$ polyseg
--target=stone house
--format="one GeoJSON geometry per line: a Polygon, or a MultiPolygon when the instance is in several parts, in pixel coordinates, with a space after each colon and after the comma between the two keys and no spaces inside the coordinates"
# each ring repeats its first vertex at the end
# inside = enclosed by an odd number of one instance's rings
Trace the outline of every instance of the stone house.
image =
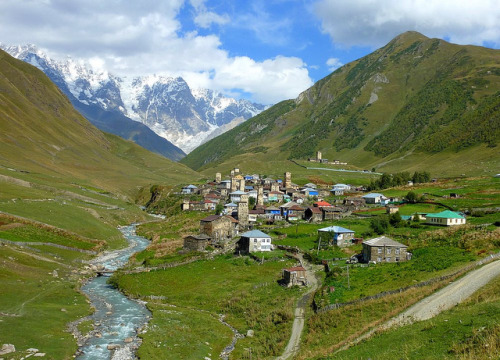
{"type": "Polygon", "coordinates": [[[305,209],[302,207],[296,204],[288,208],[286,216],[287,220],[292,221],[296,221],[303,218],[304,216],[305,209]]]}
{"type": "Polygon", "coordinates": [[[204,251],[208,245],[210,241],[210,237],[204,234],[199,234],[201,235],[189,235],[185,237],[184,238],[183,249],[189,251],[204,251]]]}
{"type": "Polygon", "coordinates": [[[386,205],[386,213],[389,214],[393,214],[399,212],[399,208],[396,206],[391,204],[387,204],[389,205],[386,205]]]}
{"type": "Polygon", "coordinates": [[[364,198],[360,197],[346,197],[343,202],[344,205],[351,207],[357,210],[365,206],[366,204],[366,202],[364,198]]]}
{"type": "Polygon", "coordinates": [[[340,219],[345,217],[351,214],[351,213],[347,208],[338,206],[333,206],[329,207],[323,207],[321,208],[323,221],[340,219]]]}
{"type": "Polygon", "coordinates": [[[211,215],[200,220],[200,233],[209,236],[212,240],[212,242],[217,243],[224,242],[231,239],[234,235],[234,226],[232,221],[229,216],[211,215]]]}
{"type": "Polygon", "coordinates": [[[320,208],[318,207],[309,207],[305,210],[304,215],[304,219],[308,221],[315,222],[321,222],[323,217],[323,214],[320,208]]]}
{"type": "Polygon", "coordinates": [[[324,238],[325,236],[328,238],[329,244],[336,246],[343,247],[349,246],[353,244],[354,232],[353,230],[348,229],[338,226],[331,226],[324,228],[318,229],[318,236],[324,238]]]}
{"type": "Polygon", "coordinates": [[[384,236],[383,236],[368,240],[367,240],[362,243],[363,248],[362,253],[364,262],[374,261],[378,263],[385,262],[391,263],[396,262],[406,261],[411,259],[411,253],[407,253],[407,246],[384,236]]]}
{"type": "Polygon", "coordinates": [[[290,267],[292,268],[283,269],[282,276],[283,282],[285,286],[289,287],[297,285],[298,286],[307,286],[306,270],[303,266],[290,267]]]}
{"type": "Polygon", "coordinates": [[[252,230],[241,234],[240,240],[238,241],[238,245],[237,250],[242,253],[248,253],[264,251],[272,251],[271,237],[259,230],[252,230]]]}

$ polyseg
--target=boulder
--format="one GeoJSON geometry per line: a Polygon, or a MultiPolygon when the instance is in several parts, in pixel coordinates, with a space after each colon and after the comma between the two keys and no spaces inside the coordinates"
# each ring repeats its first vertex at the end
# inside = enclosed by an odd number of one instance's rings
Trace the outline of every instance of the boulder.
{"type": "Polygon", "coordinates": [[[108,350],[116,350],[120,348],[120,345],[118,344],[108,344],[107,347],[108,350]]]}
{"type": "Polygon", "coordinates": [[[16,350],[14,345],[12,344],[3,344],[1,349],[0,351],[0,355],[4,355],[15,352],[16,350]]]}

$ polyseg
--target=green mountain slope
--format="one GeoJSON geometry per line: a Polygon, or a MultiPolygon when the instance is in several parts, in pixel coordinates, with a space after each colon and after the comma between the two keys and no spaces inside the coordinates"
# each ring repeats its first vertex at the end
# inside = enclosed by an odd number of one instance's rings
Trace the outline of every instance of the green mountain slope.
{"type": "Polygon", "coordinates": [[[74,109],[69,101],[53,83],[40,71],[34,67],[13,58],[0,50],[0,174],[36,183],[63,186],[74,183],[84,184],[134,199],[138,187],[153,183],[175,184],[198,178],[198,174],[185,166],[174,162],[152,153],[130,142],[102,132],[92,125],[74,109]]]}
{"type": "Polygon", "coordinates": [[[243,124],[194,150],[181,162],[194,169],[227,168],[232,164],[245,163],[245,155],[252,169],[269,162],[314,157],[316,151],[322,151],[324,158],[342,160],[361,168],[376,167],[380,170],[429,169],[444,173],[491,170],[500,165],[498,144],[500,139],[500,51],[473,46],[454,45],[438,39],[430,39],[416,32],[407,32],[397,37],[384,47],[361,59],[345,65],[317,83],[294,100],[282,102],[243,124]],[[461,161],[461,166],[443,166],[444,160],[461,161]]]}

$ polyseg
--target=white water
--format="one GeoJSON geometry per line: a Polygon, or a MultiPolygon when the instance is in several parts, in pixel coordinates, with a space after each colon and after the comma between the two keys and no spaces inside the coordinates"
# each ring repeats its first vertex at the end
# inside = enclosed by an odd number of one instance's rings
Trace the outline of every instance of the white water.
{"type": "MultiPolygon", "coordinates": [[[[143,326],[149,321],[150,313],[143,304],[129,299],[118,290],[107,284],[108,276],[100,276],[95,278],[82,287],[82,291],[89,297],[92,306],[96,309],[92,317],[96,329],[102,337],[93,337],[86,342],[84,346],[79,349],[81,354],[76,357],[81,360],[114,359],[134,359],[133,353],[140,343],[137,337],[137,330],[143,326]],[[120,350],[113,352],[106,347],[111,344],[116,344],[120,346],[120,350]],[[126,338],[132,338],[133,342],[125,343],[126,338]]],[[[93,261],[93,264],[105,266],[106,271],[115,271],[126,263],[131,255],[146,248],[150,244],[148,240],[135,234],[135,225],[119,228],[130,244],[126,249],[110,252],[93,261]]]]}

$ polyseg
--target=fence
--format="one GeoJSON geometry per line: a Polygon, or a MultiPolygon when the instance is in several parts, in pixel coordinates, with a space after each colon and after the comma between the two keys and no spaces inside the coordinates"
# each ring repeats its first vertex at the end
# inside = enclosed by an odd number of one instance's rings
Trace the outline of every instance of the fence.
{"type": "Polygon", "coordinates": [[[375,295],[369,296],[359,299],[348,302],[332,304],[321,308],[318,308],[316,304],[313,301],[313,307],[316,313],[321,313],[332,310],[349,305],[357,304],[363,302],[376,299],[395,294],[404,292],[410,289],[417,288],[433,284],[453,277],[467,272],[477,267],[494,260],[500,258],[500,253],[496,253],[489,256],[463,268],[451,274],[446,275],[436,278],[421,282],[417,284],[401,288],[394,290],[382,292],[375,295]]]}

